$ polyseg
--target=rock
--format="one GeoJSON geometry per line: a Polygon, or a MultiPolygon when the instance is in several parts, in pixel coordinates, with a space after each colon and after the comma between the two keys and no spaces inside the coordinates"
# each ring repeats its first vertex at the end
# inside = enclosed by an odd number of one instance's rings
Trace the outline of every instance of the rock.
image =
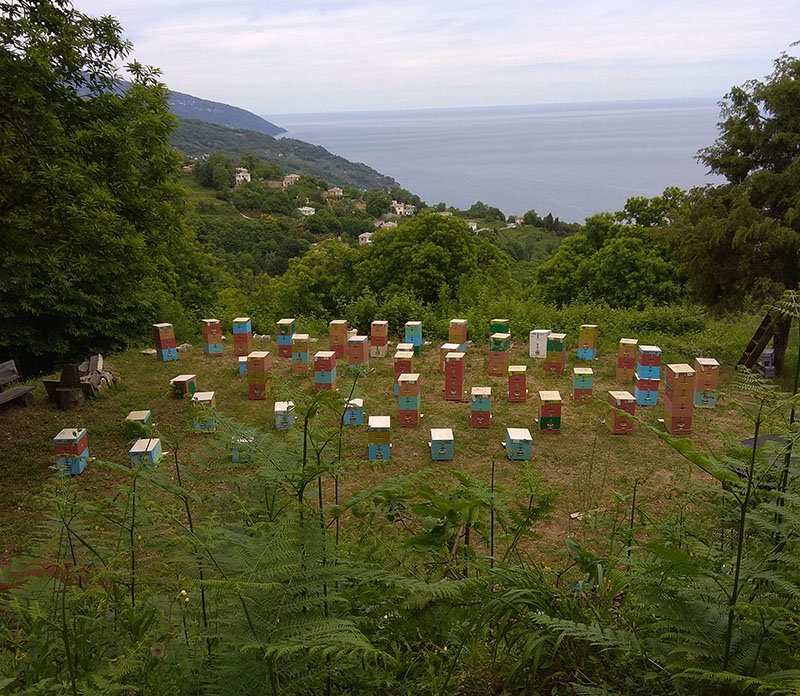
{"type": "Polygon", "coordinates": [[[143,355],[156,355],[157,352],[155,348],[149,348],[141,351],[139,352],[143,355]]]}
{"type": "Polygon", "coordinates": [[[190,350],[192,347],[192,345],[188,343],[184,343],[177,346],[177,351],[180,352],[184,352],[190,350]]]}

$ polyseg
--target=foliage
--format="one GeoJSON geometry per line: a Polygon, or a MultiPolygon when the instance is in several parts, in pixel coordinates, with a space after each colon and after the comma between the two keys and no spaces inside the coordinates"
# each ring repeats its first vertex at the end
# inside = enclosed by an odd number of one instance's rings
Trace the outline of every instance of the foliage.
{"type": "Polygon", "coordinates": [[[561,306],[571,302],[592,300],[604,302],[613,307],[631,307],[640,308],[653,304],[666,304],[676,299],[680,291],[673,265],[666,258],[666,250],[647,230],[638,226],[621,224],[608,214],[598,214],[587,219],[584,232],[567,237],[557,250],[538,270],[538,277],[544,299],[561,306]]]}
{"type": "Polygon", "coordinates": [[[187,308],[207,305],[213,297],[215,271],[187,228],[181,193],[174,180],[179,158],[167,142],[174,120],[167,107],[167,93],[152,71],[135,64],[129,66],[134,82],[124,94],[112,92],[115,65],[124,60],[130,49],[114,19],[89,17],[58,0],[51,2],[23,2],[3,6],[0,18],[0,84],[7,101],[0,124],[0,219],[4,232],[4,252],[0,261],[0,351],[17,359],[23,369],[50,369],[56,360],[119,349],[138,336],[165,304],[175,297],[187,308]]]}
{"type": "Polygon", "coordinates": [[[378,217],[389,212],[391,208],[391,204],[392,200],[390,195],[386,190],[376,188],[366,192],[364,196],[364,201],[366,205],[366,212],[373,217],[378,217]]]}
{"type": "Polygon", "coordinates": [[[775,300],[783,289],[796,287],[800,276],[798,260],[800,255],[800,58],[783,54],[775,60],[773,72],[762,81],[753,80],[732,89],[721,103],[720,133],[715,143],[699,151],[697,159],[728,180],[728,185],[693,192],[685,213],[670,232],[670,239],[678,257],[684,263],[691,288],[701,301],[727,308],[738,308],[748,301],[756,303],[775,300]],[[706,276],[721,276],[718,282],[706,276]]]}

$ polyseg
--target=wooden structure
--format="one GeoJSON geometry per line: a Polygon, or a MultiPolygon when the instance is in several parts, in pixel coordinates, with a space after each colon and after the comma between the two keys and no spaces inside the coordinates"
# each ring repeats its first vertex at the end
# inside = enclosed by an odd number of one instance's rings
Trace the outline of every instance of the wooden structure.
{"type": "Polygon", "coordinates": [[[750,342],[737,363],[752,370],[766,348],[772,340],[775,374],[780,374],[784,362],[785,354],[788,345],[791,322],[791,317],[774,316],[769,312],[764,318],[754,334],[750,342]]]}
{"type": "Polygon", "coordinates": [[[10,360],[0,364],[0,405],[13,402],[18,400],[24,405],[30,405],[33,400],[34,387],[18,385],[13,386],[19,379],[19,374],[14,361],[10,360]]]}

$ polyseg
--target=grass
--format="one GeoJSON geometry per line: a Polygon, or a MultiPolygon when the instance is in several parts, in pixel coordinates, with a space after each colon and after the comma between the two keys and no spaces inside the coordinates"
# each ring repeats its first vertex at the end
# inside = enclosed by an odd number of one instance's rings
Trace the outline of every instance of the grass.
{"type": "MultiPolygon", "coordinates": [[[[422,374],[422,419],[416,428],[396,428],[396,399],[392,396],[392,347],[387,358],[370,360],[369,372],[357,382],[355,396],[364,397],[367,415],[392,415],[392,462],[353,468],[341,477],[342,497],[392,476],[429,469],[434,482],[446,488],[454,485],[447,471],[453,467],[488,483],[492,458],[497,461],[497,484],[513,489],[522,473],[536,473],[548,487],[560,494],[551,518],[540,526],[536,552],[546,558],[557,557],[567,536],[588,540],[592,533],[590,519],[572,519],[569,513],[613,508],[616,493],[629,494],[637,480],[639,507],[652,517],[677,504],[691,479],[703,475],[653,435],[640,427],[630,436],[613,436],[601,421],[608,412],[602,401],[607,391],[624,385],[615,384],[615,356],[606,352],[593,362],[595,402],[585,405],[571,404],[571,368],[579,364],[571,352],[564,375],[545,374],[542,363],[527,357],[527,342],[517,341],[509,364],[528,364],[529,401],[515,405],[506,401],[506,379],[487,377],[487,347],[475,346],[468,350],[465,385],[493,387],[493,423],[488,431],[469,428],[469,402],[448,402],[443,400],[444,378],[438,371],[438,345],[426,345],[413,368],[422,374]],[[560,390],[564,402],[561,435],[538,434],[538,390],[560,390]],[[532,462],[508,462],[500,445],[507,427],[529,427],[534,438],[534,454],[532,462]],[[431,427],[452,427],[455,435],[456,458],[446,465],[431,462],[428,444],[431,427]]],[[[270,395],[265,401],[248,401],[246,380],[236,374],[237,361],[228,345],[222,357],[204,356],[198,343],[175,362],[163,363],[134,349],[107,360],[121,376],[121,384],[76,412],[61,412],[47,402],[43,387],[37,383],[34,404],[27,408],[13,407],[0,411],[0,436],[5,444],[0,455],[0,561],[7,561],[31,548],[44,513],[38,497],[53,474],[52,437],[63,427],[87,427],[91,457],[124,464],[128,459],[123,420],[130,410],[150,409],[166,451],[179,441],[183,459],[198,472],[198,486],[210,495],[225,484],[224,477],[198,465],[211,452],[220,462],[228,457],[222,435],[193,435],[189,403],[173,398],[168,381],[179,373],[197,373],[199,390],[215,390],[217,409],[225,416],[272,432],[274,403],[299,392],[312,393],[313,374],[292,376],[287,359],[277,359],[277,346],[272,339],[253,343],[275,355],[270,395]]],[[[720,403],[715,410],[695,410],[693,441],[698,446],[715,450],[728,438],[742,439],[751,435],[747,420],[724,393],[732,369],[723,366],[720,403]]],[[[77,482],[83,495],[97,498],[112,495],[121,483],[110,470],[90,464],[77,482]]],[[[345,429],[344,457],[356,460],[366,459],[366,426],[345,429]]],[[[352,385],[345,360],[340,361],[338,387],[344,397],[352,385]]],[[[664,413],[660,406],[637,410],[644,420],[654,424],[664,413]]],[[[299,442],[301,427],[299,421],[292,431],[273,435],[289,444],[299,442]]],[[[694,356],[665,353],[664,362],[692,362],[694,356]]],[[[327,337],[312,343],[311,352],[327,349],[327,337]]],[[[335,427],[336,415],[322,415],[335,427]]]]}

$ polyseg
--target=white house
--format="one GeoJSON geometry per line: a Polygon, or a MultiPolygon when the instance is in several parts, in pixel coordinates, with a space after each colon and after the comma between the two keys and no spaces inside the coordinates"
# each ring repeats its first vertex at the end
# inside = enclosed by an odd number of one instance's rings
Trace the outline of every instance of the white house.
{"type": "Polygon", "coordinates": [[[304,206],[297,209],[303,216],[307,217],[315,214],[315,208],[310,206],[304,206]]]}
{"type": "Polygon", "coordinates": [[[371,244],[372,242],[373,232],[365,232],[360,234],[358,238],[359,244],[360,246],[371,244]]]}
{"type": "Polygon", "coordinates": [[[237,168],[235,171],[235,187],[240,185],[251,181],[251,176],[247,168],[237,168]]]}
{"type": "Polygon", "coordinates": [[[331,187],[326,192],[327,196],[333,198],[339,198],[343,196],[343,189],[339,187],[331,187]]]}

